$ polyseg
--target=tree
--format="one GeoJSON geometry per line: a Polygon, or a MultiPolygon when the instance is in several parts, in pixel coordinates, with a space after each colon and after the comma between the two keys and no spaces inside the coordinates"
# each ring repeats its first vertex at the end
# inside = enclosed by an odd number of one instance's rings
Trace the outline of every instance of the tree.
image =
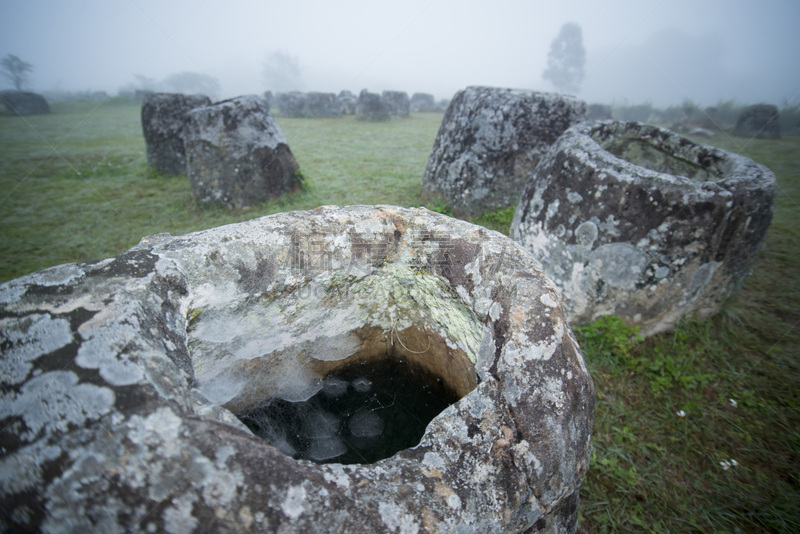
{"type": "Polygon", "coordinates": [[[301,68],[297,58],[288,54],[283,51],[274,51],[268,55],[264,68],[264,76],[266,80],[268,89],[280,92],[295,90],[299,90],[302,86],[301,68]]]}
{"type": "Polygon", "coordinates": [[[552,42],[548,56],[548,64],[542,75],[545,80],[549,80],[558,90],[577,93],[585,74],[584,70],[586,58],[586,54],[582,41],[582,29],[577,23],[566,23],[562,27],[558,35],[552,42]]]}
{"type": "Polygon", "coordinates": [[[16,90],[21,91],[23,87],[27,82],[27,73],[33,70],[33,65],[22,60],[15,55],[9,54],[0,61],[0,65],[3,71],[3,75],[13,84],[16,90]]]}

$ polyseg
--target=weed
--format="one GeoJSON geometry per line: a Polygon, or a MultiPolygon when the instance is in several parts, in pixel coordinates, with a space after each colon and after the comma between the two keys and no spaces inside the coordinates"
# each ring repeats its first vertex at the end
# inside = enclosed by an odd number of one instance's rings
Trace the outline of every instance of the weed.
{"type": "Polygon", "coordinates": [[[470,220],[472,223],[481,225],[509,236],[511,224],[516,210],[516,205],[503,208],[498,208],[484,212],[483,214],[470,220]]]}
{"type": "Polygon", "coordinates": [[[447,204],[448,203],[439,197],[428,204],[426,207],[431,211],[452,217],[455,217],[451,207],[447,204]]]}

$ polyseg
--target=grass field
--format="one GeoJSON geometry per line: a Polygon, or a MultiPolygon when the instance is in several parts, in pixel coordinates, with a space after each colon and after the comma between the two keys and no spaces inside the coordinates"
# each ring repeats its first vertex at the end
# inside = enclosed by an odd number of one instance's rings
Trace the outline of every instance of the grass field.
{"type": "MultiPolygon", "coordinates": [[[[582,491],[580,532],[800,532],[800,269],[800,137],[789,136],[777,141],[751,140],[720,135],[711,143],[748,156],[770,167],[778,177],[779,193],[775,216],[759,261],[740,292],[719,316],[700,322],[686,321],[674,332],[641,341],[624,325],[610,317],[576,331],[597,387],[593,462],[582,491]]],[[[406,120],[362,124],[349,117],[338,119],[277,119],[306,177],[306,190],[261,206],[238,211],[199,207],[193,200],[186,177],[164,177],[147,171],[137,105],[113,100],[102,104],[78,102],[55,104],[51,115],[22,118],[0,115],[0,282],[59,263],[96,259],[115,255],[136,244],[142,236],[159,232],[179,234],[277,212],[329,204],[380,203],[408,206],[422,205],[420,182],[442,115],[417,114],[406,120]]],[[[476,221],[507,232],[510,211],[487,214],[476,221]]]]}

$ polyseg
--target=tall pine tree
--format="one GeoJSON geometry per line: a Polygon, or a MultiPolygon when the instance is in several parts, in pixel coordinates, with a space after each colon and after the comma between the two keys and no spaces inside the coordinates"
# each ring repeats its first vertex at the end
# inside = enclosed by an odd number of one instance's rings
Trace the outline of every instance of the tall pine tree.
{"type": "Polygon", "coordinates": [[[582,29],[577,23],[566,23],[562,27],[558,35],[552,42],[548,56],[548,64],[542,75],[545,80],[549,80],[558,90],[566,92],[577,93],[585,74],[586,53],[582,41],[582,29]]]}

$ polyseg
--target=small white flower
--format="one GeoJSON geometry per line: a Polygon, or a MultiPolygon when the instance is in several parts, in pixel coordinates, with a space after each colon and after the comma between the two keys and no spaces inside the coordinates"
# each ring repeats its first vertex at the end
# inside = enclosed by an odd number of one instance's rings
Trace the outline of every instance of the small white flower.
{"type": "Polygon", "coordinates": [[[731,468],[731,464],[726,460],[724,460],[719,462],[722,469],[726,471],[731,468]]]}
{"type": "Polygon", "coordinates": [[[738,463],[735,459],[730,459],[729,462],[732,467],[738,467],[739,464],[738,463]]]}
{"type": "Polygon", "coordinates": [[[732,398],[729,398],[729,403],[730,401],[731,406],[735,408],[738,407],[738,404],[736,400],[732,398]]]}
{"type": "Polygon", "coordinates": [[[687,414],[686,413],[684,410],[680,410],[676,412],[676,415],[681,418],[685,418],[687,414]]]}

